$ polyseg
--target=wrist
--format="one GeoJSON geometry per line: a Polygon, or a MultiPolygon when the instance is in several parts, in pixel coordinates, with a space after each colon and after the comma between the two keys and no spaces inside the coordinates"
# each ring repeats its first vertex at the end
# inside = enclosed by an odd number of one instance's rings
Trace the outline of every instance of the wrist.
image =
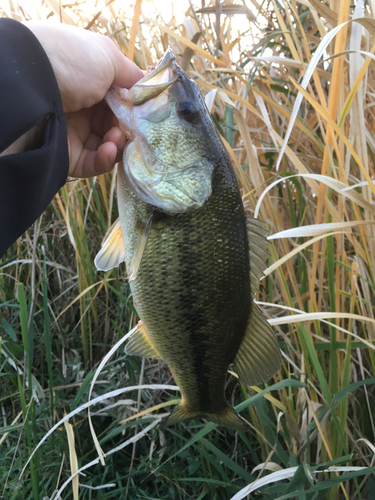
{"type": "Polygon", "coordinates": [[[42,139],[45,125],[48,119],[49,118],[45,117],[31,129],[25,133],[21,136],[15,141],[6,149],[0,153],[0,156],[10,155],[32,150],[38,149],[42,143],[42,139]]]}

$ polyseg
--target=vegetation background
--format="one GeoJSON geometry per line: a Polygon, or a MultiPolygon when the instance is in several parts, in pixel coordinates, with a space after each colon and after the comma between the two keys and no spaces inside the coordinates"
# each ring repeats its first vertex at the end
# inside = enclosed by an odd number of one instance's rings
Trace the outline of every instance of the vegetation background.
{"type": "Polygon", "coordinates": [[[167,366],[161,362],[126,356],[122,345],[96,373],[99,364],[112,346],[134,326],[137,320],[123,266],[106,274],[96,272],[93,261],[108,227],[117,217],[115,174],[65,184],[48,209],[0,261],[0,499],[57,499],[59,490],[65,499],[224,499],[375,499],[374,459],[375,305],[374,105],[375,1],[328,0],[199,1],[114,1],[1,0],[0,15],[20,20],[43,19],[72,24],[109,35],[143,70],[171,47],[180,63],[201,88],[214,121],[233,160],[248,214],[265,220],[273,236],[269,264],[258,298],[264,312],[274,326],[282,351],[282,367],[272,380],[259,387],[243,387],[232,372],[228,377],[227,397],[250,421],[254,432],[238,433],[196,420],[164,431],[158,424],[180,397],[167,366]],[[101,465],[94,441],[94,429],[106,457],[101,465]],[[97,397],[101,401],[91,408],[92,430],[84,404],[97,397]],[[47,433],[51,432],[28,463],[31,453],[47,433]],[[74,415],[59,423],[71,411],[74,415]]]}

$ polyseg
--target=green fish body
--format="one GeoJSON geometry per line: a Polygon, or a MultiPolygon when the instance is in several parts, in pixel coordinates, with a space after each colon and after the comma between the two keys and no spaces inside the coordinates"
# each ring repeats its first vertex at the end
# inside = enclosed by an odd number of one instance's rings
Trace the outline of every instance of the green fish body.
{"type": "Polygon", "coordinates": [[[246,217],[241,197],[230,159],[214,127],[197,86],[177,65],[172,54],[168,51],[152,77],[152,72],[125,96],[112,94],[107,101],[122,123],[121,109],[126,108],[127,117],[123,128],[133,140],[124,155],[124,168],[119,169],[117,189],[120,219],[107,238],[96,260],[97,267],[106,270],[124,260],[127,267],[134,304],[141,321],[126,347],[127,353],[163,359],[168,365],[181,392],[182,402],[168,417],[166,425],[195,417],[205,417],[221,425],[240,430],[248,429],[248,423],[234,411],[225,398],[226,369],[233,364],[241,380],[247,384],[255,384],[270,377],[279,368],[280,356],[276,340],[270,327],[253,301],[259,279],[265,266],[266,250],[265,230],[260,222],[246,217]]]}

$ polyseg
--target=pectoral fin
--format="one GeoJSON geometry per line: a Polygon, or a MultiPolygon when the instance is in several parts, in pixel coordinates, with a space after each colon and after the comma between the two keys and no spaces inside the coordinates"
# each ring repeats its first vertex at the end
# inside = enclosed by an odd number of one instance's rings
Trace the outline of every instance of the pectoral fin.
{"type": "Polygon", "coordinates": [[[268,380],[280,367],[280,352],[277,341],[271,327],[264,317],[257,305],[253,303],[252,308],[245,335],[235,358],[233,365],[241,381],[247,385],[255,385],[264,380],[268,380]]]}
{"type": "Polygon", "coordinates": [[[141,233],[138,238],[136,249],[128,271],[129,271],[128,277],[129,281],[133,281],[137,275],[147,243],[150,232],[151,231],[153,215],[151,215],[148,219],[141,233]]]}
{"type": "Polygon", "coordinates": [[[94,263],[97,269],[102,271],[106,271],[119,266],[119,264],[125,260],[125,247],[120,222],[118,218],[108,231],[103,241],[101,249],[98,253],[94,261],[94,263]]]}
{"type": "Polygon", "coordinates": [[[144,325],[141,320],[137,325],[138,328],[135,331],[131,336],[125,348],[125,352],[130,355],[143,356],[161,359],[161,358],[155,347],[152,342],[144,325]]]}

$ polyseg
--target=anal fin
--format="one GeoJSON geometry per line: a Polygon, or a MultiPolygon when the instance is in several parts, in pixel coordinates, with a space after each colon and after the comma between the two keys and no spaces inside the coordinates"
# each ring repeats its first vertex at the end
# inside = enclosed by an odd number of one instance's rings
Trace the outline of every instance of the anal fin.
{"type": "Polygon", "coordinates": [[[190,410],[187,406],[183,400],[168,416],[163,423],[163,427],[167,427],[186,420],[188,419],[201,417],[203,414],[196,411],[190,410]]]}
{"type": "Polygon", "coordinates": [[[104,239],[100,250],[95,258],[94,263],[97,269],[102,271],[106,271],[119,266],[119,264],[125,260],[125,248],[122,231],[119,219],[117,219],[108,231],[104,239]]]}
{"type": "Polygon", "coordinates": [[[271,327],[256,304],[252,302],[252,307],[245,335],[235,358],[233,365],[241,381],[247,385],[255,385],[264,380],[267,380],[279,369],[281,360],[280,352],[276,338],[271,327]]]}
{"type": "Polygon", "coordinates": [[[142,321],[138,321],[137,328],[131,336],[125,348],[125,352],[130,355],[143,356],[154,358],[161,359],[161,358],[150,338],[145,326],[142,321]]]}

